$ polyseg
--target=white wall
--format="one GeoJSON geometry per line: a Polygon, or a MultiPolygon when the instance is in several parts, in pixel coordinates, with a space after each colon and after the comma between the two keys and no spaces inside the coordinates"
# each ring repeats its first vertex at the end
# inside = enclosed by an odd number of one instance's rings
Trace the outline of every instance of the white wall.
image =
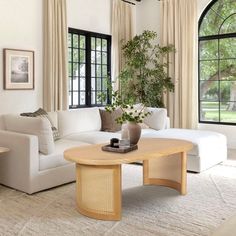
{"type": "Polygon", "coordinates": [[[201,15],[203,11],[206,7],[212,0],[198,0],[198,14],[200,18],[200,14],[201,15]]]}
{"type": "Polygon", "coordinates": [[[0,52],[0,113],[6,113],[19,112],[33,110],[42,105],[42,22],[42,11],[41,0],[1,0],[0,3],[0,52]],[[35,90],[25,90],[27,91],[19,90],[15,91],[11,90],[3,90],[3,48],[10,48],[34,50],[35,52],[35,90]]]}
{"type": "Polygon", "coordinates": [[[160,35],[160,2],[156,0],[144,0],[139,3],[136,3],[136,26],[137,34],[141,34],[143,31],[144,30],[150,30],[154,31],[158,33],[158,39],[160,35]]]}
{"type": "Polygon", "coordinates": [[[68,0],[67,2],[68,14],[68,23],[69,27],[101,33],[108,34],[112,33],[111,32],[111,18],[110,14],[111,10],[111,0],[68,0]]]}
{"type": "MultiPolygon", "coordinates": [[[[42,106],[42,87],[43,83],[42,72],[42,36],[42,0],[1,0],[0,3],[0,54],[0,114],[9,113],[32,111],[42,106]],[[35,90],[19,90],[15,91],[11,90],[3,90],[3,63],[2,58],[3,48],[29,49],[35,51],[35,90]]],[[[68,0],[68,25],[71,27],[108,34],[110,34],[110,0],[68,0]]]]}
{"type": "MultiPolygon", "coordinates": [[[[136,23],[137,33],[139,34],[143,32],[146,29],[156,31],[160,36],[160,1],[156,0],[144,0],[136,4],[137,6],[136,23]]],[[[201,14],[205,8],[211,1],[212,0],[198,0],[198,16],[200,17],[201,14]]]]}

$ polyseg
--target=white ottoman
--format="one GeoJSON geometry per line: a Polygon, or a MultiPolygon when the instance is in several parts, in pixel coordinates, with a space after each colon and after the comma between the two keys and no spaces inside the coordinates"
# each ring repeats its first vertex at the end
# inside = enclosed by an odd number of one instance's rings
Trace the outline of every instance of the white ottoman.
{"type": "Polygon", "coordinates": [[[168,129],[160,130],[158,132],[148,129],[142,131],[142,137],[151,137],[180,139],[190,141],[194,144],[194,148],[188,153],[187,170],[195,172],[200,172],[209,168],[227,159],[227,141],[226,137],[222,134],[216,132],[208,131],[197,130],[183,129],[177,129],[172,128],[168,129]]]}

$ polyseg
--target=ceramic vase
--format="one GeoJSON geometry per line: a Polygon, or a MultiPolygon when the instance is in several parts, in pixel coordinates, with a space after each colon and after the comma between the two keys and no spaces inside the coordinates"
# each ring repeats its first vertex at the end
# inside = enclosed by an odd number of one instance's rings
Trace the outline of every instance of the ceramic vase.
{"type": "Polygon", "coordinates": [[[129,130],[130,142],[130,144],[134,144],[133,145],[138,143],[139,140],[141,135],[141,126],[138,124],[134,122],[127,122],[129,123],[125,124],[127,129],[129,130]]]}

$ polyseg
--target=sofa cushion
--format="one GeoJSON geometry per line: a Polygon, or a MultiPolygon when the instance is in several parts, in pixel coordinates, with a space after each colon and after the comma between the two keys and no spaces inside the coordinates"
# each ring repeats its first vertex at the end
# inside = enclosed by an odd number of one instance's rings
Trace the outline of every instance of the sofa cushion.
{"type": "Polygon", "coordinates": [[[47,118],[39,117],[24,117],[17,115],[12,115],[8,114],[10,115],[4,115],[5,125],[7,130],[21,133],[30,134],[34,135],[38,137],[39,147],[39,151],[44,154],[49,155],[47,154],[53,153],[54,149],[54,145],[53,134],[51,129],[51,125],[47,118]]]}
{"type": "Polygon", "coordinates": [[[121,138],[121,134],[119,133],[103,132],[99,131],[92,131],[88,132],[83,132],[75,134],[72,134],[64,137],[65,139],[79,141],[85,142],[91,144],[109,143],[111,138],[116,138],[120,139],[121,138]]]}
{"type": "Polygon", "coordinates": [[[70,140],[62,139],[61,139],[55,142],[55,150],[52,154],[48,155],[40,154],[39,157],[39,170],[41,171],[49,169],[54,168],[65,165],[72,163],[64,159],[64,155],[63,154],[65,150],[70,148],[82,146],[89,145],[89,144],[83,142],[70,140]]]}
{"type": "Polygon", "coordinates": [[[20,115],[22,116],[33,117],[44,117],[48,119],[51,125],[51,127],[53,134],[54,141],[59,139],[60,138],[58,130],[55,126],[51,118],[45,110],[41,108],[40,108],[34,112],[21,113],[20,115]]]}
{"type": "Polygon", "coordinates": [[[101,120],[99,110],[100,109],[96,107],[94,108],[82,108],[77,110],[69,111],[59,111],[58,114],[58,118],[59,132],[62,138],[63,137],[67,135],[79,132],[92,131],[97,131],[101,130],[101,120]]]}
{"type": "Polygon", "coordinates": [[[103,109],[100,109],[101,123],[102,121],[101,127],[101,131],[114,132],[121,130],[121,124],[118,124],[116,121],[116,119],[122,115],[122,111],[121,109],[117,109],[111,112],[109,112],[103,109]]]}
{"type": "Polygon", "coordinates": [[[165,108],[152,108],[148,107],[150,108],[146,108],[146,111],[148,111],[152,113],[146,117],[145,116],[144,123],[149,127],[156,130],[160,130],[165,129],[166,125],[167,116],[167,112],[165,108]]]}
{"type": "Polygon", "coordinates": [[[143,134],[142,133],[142,137],[153,138],[164,138],[177,139],[186,140],[191,142],[194,144],[194,148],[188,152],[188,154],[196,156],[207,156],[209,152],[213,159],[214,157],[215,150],[217,152],[220,148],[225,149],[227,140],[225,136],[219,133],[210,131],[195,130],[187,129],[178,129],[172,128],[170,129],[161,130],[157,132],[153,130],[145,130],[143,134]],[[218,147],[217,149],[214,147],[218,147]]]}

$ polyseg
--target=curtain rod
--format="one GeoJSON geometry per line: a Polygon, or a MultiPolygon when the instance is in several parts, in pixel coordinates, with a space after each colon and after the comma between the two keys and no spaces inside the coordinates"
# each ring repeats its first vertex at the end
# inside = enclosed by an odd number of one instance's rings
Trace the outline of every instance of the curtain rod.
{"type": "MultiPolygon", "coordinates": [[[[122,0],[122,1],[132,5],[137,5],[134,3],[126,0],[122,0]]],[[[135,1],[141,2],[141,0],[137,0],[135,1]]],[[[158,0],[156,1],[160,1],[162,0],[158,0]]]]}
{"type": "Polygon", "coordinates": [[[122,1],[132,5],[137,5],[135,3],[127,1],[128,0],[122,0],[122,1]]]}

